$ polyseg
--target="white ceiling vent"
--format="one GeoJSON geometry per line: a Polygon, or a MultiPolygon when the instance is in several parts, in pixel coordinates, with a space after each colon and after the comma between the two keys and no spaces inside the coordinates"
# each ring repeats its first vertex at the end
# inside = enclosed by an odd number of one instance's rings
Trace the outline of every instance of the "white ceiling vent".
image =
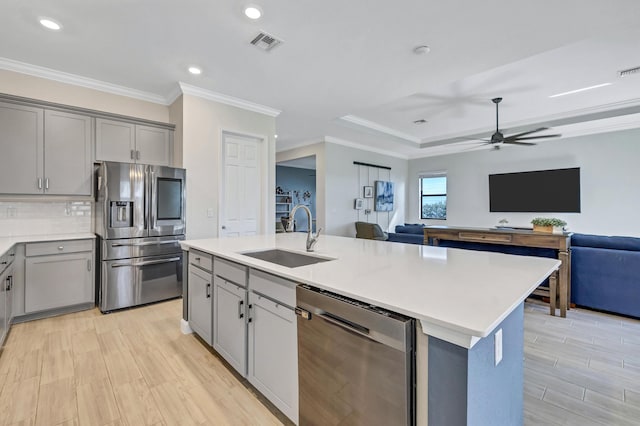
{"type": "Polygon", "coordinates": [[[251,44],[265,51],[270,51],[275,47],[283,43],[283,41],[263,31],[261,31],[251,42],[251,44]]]}

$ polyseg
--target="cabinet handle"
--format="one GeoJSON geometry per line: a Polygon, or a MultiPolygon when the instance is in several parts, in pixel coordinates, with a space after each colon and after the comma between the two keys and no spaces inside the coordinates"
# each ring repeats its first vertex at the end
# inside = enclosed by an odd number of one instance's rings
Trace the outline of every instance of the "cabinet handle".
{"type": "Polygon", "coordinates": [[[136,160],[140,160],[140,152],[138,149],[136,152],[136,160]]]}
{"type": "Polygon", "coordinates": [[[49,190],[49,178],[46,178],[45,181],[45,190],[49,190]]]}
{"type": "Polygon", "coordinates": [[[239,315],[239,319],[242,319],[244,317],[244,313],[242,311],[242,306],[243,308],[244,301],[240,300],[239,302],[238,311],[239,315]]]}
{"type": "Polygon", "coordinates": [[[211,285],[212,284],[208,283],[206,289],[206,297],[209,298],[211,297],[211,295],[210,291],[211,285]]]}
{"type": "Polygon", "coordinates": [[[248,323],[251,323],[252,321],[251,313],[252,305],[253,304],[249,304],[248,306],[249,312],[248,323]]]}
{"type": "Polygon", "coordinates": [[[8,277],[9,281],[9,291],[11,291],[13,287],[13,277],[12,275],[8,277]]]}
{"type": "Polygon", "coordinates": [[[135,158],[134,150],[130,150],[130,159],[134,160],[135,158]]]}
{"type": "Polygon", "coordinates": [[[90,271],[91,271],[91,261],[89,258],[87,261],[87,270],[90,271]]]}
{"type": "Polygon", "coordinates": [[[42,178],[38,178],[37,181],[37,183],[38,189],[42,189],[42,178]]]}
{"type": "Polygon", "coordinates": [[[62,251],[63,249],[64,251],[64,246],[58,246],[58,250],[62,251]]]}
{"type": "Polygon", "coordinates": [[[195,261],[196,261],[200,262],[201,258],[199,257],[195,257],[195,261]]]}

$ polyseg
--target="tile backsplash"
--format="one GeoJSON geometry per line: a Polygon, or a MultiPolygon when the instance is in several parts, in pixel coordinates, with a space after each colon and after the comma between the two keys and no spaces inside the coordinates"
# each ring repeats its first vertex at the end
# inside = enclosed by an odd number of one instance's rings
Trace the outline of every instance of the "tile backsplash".
{"type": "Polygon", "coordinates": [[[7,202],[2,201],[0,205],[0,236],[13,236],[70,233],[93,232],[92,219],[92,201],[45,201],[31,202],[27,201],[7,202]]]}

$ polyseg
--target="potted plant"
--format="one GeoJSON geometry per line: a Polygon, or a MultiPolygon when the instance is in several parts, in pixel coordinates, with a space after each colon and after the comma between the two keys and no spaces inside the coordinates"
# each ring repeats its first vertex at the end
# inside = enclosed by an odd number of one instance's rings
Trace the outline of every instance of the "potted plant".
{"type": "Polygon", "coordinates": [[[559,228],[560,232],[562,232],[562,228],[568,223],[560,219],[554,218],[543,218],[537,217],[539,218],[534,218],[531,222],[533,225],[533,231],[538,232],[554,233],[554,228],[559,228]]]}

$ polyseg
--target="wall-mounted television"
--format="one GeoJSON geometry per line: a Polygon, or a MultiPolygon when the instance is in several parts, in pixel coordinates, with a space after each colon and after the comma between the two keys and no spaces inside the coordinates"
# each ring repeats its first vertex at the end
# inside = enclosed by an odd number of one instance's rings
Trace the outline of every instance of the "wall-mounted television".
{"type": "Polygon", "coordinates": [[[559,169],[496,174],[489,175],[490,212],[528,212],[563,213],[577,213],[581,212],[580,189],[580,168],[559,169]]]}

